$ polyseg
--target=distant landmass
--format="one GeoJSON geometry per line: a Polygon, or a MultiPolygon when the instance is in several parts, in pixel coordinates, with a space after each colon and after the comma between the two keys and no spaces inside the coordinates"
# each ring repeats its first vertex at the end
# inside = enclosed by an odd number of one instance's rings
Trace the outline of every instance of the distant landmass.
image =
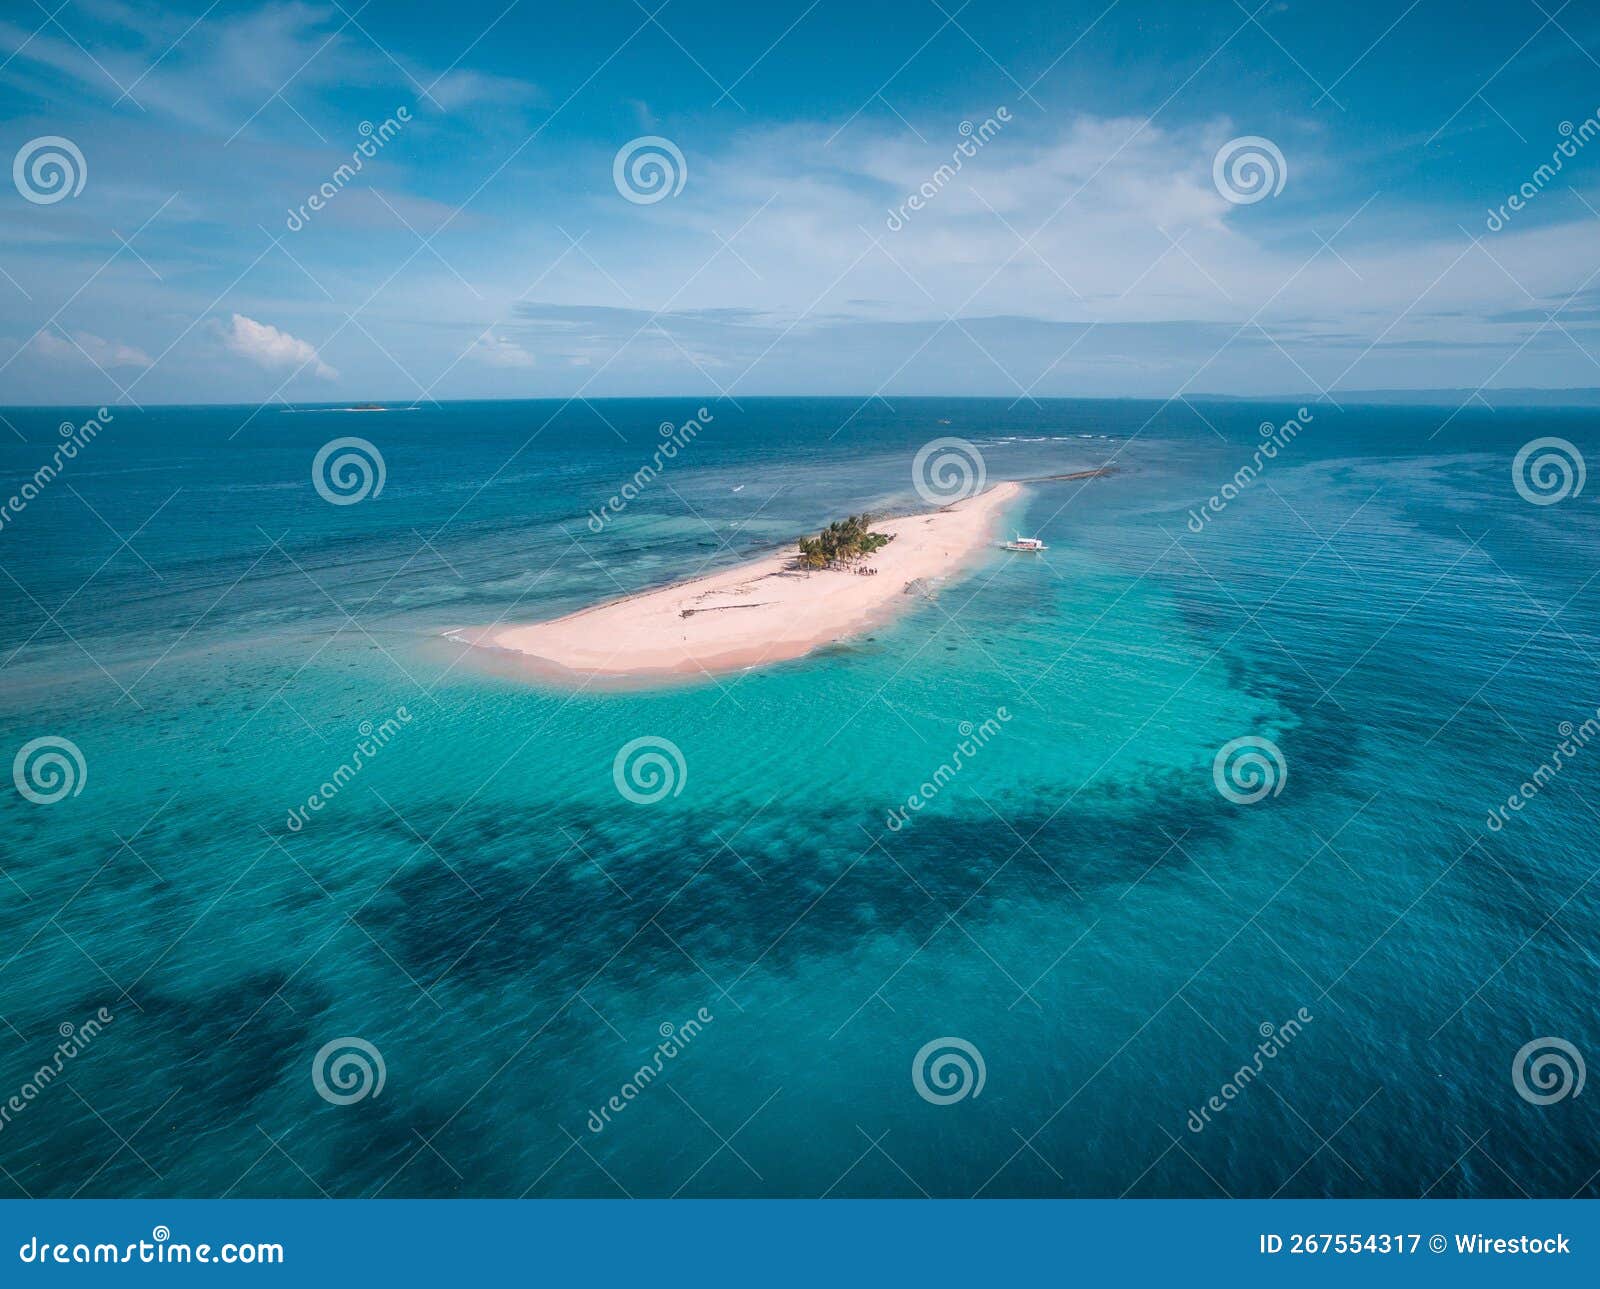
{"type": "Polygon", "coordinates": [[[1187,396],[1193,401],[1266,402],[1293,402],[1306,404],[1336,400],[1340,405],[1369,404],[1408,406],[1447,406],[1455,409],[1467,403],[1494,408],[1511,407],[1600,407],[1600,388],[1551,389],[1536,388],[1452,389],[1331,390],[1329,395],[1304,393],[1289,395],[1244,396],[1221,394],[1199,394],[1187,396]]]}

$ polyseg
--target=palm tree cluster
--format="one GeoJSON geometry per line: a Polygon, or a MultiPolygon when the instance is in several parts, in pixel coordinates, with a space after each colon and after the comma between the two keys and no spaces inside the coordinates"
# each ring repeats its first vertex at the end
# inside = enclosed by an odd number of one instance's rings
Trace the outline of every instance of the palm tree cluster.
{"type": "Polygon", "coordinates": [[[892,540],[892,534],[870,531],[872,517],[865,512],[830,524],[814,538],[802,538],[799,543],[800,564],[807,568],[818,569],[855,561],[876,552],[892,540]]]}

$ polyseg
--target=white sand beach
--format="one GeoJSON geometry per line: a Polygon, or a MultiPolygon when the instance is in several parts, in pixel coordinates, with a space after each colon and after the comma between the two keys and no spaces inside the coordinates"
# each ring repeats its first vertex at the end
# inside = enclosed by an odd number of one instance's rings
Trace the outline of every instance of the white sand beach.
{"type": "Polygon", "coordinates": [[[1002,509],[1020,494],[1020,484],[1003,481],[983,493],[937,511],[875,522],[873,530],[893,535],[893,540],[861,563],[877,572],[867,577],[842,568],[808,571],[797,567],[795,546],[733,569],[644,592],[542,623],[453,629],[445,634],[454,641],[522,655],[551,673],[619,677],[728,671],[794,658],[877,625],[915,602],[917,585],[949,576],[996,540],[1002,509]]]}

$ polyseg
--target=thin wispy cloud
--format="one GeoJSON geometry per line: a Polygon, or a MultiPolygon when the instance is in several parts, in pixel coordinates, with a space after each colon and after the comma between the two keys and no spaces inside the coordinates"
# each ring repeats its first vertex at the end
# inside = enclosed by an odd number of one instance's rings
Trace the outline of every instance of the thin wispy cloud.
{"type": "Polygon", "coordinates": [[[535,366],[534,356],[515,342],[505,337],[487,333],[476,341],[471,350],[471,357],[476,361],[492,367],[516,369],[527,369],[535,366]]]}
{"type": "Polygon", "coordinates": [[[42,358],[69,363],[82,363],[104,368],[127,367],[148,367],[152,365],[151,357],[138,347],[105,339],[88,332],[81,331],[64,336],[45,329],[38,333],[31,342],[31,349],[42,358]]]}

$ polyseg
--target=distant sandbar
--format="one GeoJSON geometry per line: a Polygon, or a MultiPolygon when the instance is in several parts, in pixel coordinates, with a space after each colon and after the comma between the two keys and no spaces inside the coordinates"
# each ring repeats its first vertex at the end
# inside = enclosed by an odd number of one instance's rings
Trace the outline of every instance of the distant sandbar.
{"type": "Polygon", "coordinates": [[[1021,493],[1020,484],[1007,482],[937,511],[875,522],[872,530],[892,535],[893,541],[859,563],[870,575],[839,567],[810,571],[797,567],[795,547],[722,572],[640,593],[542,623],[453,629],[445,634],[453,641],[522,656],[553,674],[621,678],[725,672],[795,658],[875,626],[915,601],[915,592],[927,582],[950,576],[994,541],[1002,510],[1021,493]]]}

